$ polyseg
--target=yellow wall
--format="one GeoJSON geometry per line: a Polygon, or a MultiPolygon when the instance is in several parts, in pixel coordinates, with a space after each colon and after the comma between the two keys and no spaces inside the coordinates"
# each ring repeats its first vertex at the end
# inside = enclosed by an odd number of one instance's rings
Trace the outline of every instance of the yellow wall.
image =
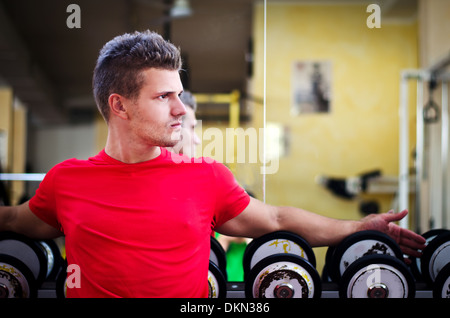
{"type": "Polygon", "coordinates": [[[3,158],[4,162],[1,162],[4,172],[9,172],[11,168],[11,159],[13,128],[12,122],[13,112],[13,94],[12,90],[8,87],[0,87],[0,133],[2,134],[1,138],[3,139],[1,145],[3,149],[0,149],[1,154],[0,158],[3,158]]]}
{"type": "MultiPolygon", "coordinates": [[[[27,130],[26,123],[27,113],[26,109],[19,101],[14,99],[13,91],[9,86],[4,86],[0,88],[0,132],[2,140],[0,143],[1,147],[0,152],[0,158],[5,159],[5,162],[1,162],[2,166],[2,172],[9,173],[22,173],[25,171],[26,157],[26,134],[27,130]]],[[[12,204],[16,204],[23,194],[24,188],[24,181],[14,181],[7,183],[10,198],[12,204]]]]}
{"type": "MultiPolygon", "coordinates": [[[[366,6],[352,5],[273,5],[269,2],[267,9],[267,92],[267,121],[282,123],[290,130],[290,154],[281,159],[279,171],[266,177],[266,201],[271,204],[297,206],[328,216],[347,219],[360,219],[357,200],[348,201],[336,197],[315,182],[316,175],[324,175],[342,177],[353,176],[379,167],[385,175],[398,175],[398,115],[400,70],[407,68],[416,68],[418,61],[417,24],[392,24],[382,23],[380,29],[369,29],[366,25],[366,6]],[[332,62],[332,108],[329,114],[315,114],[291,115],[291,64],[297,60],[328,60],[332,62]]],[[[255,54],[255,76],[253,86],[256,96],[263,96],[263,6],[255,6],[254,24],[255,54]]],[[[391,194],[376,197],[381,200],[383,211],[388,209],[392,198],[391,194]]],[[[256,107],[254,116],[256,127],[261,125],[262,107],[256,107]]],[[[316,250],[319,270],[323,265],[324,248],[316,250]]],[[[414,128],[415,115],[413,105],[411,111],[411,124],[414,128]]],[[[411,144],[415,143],[412,135],[411,144]]]]}

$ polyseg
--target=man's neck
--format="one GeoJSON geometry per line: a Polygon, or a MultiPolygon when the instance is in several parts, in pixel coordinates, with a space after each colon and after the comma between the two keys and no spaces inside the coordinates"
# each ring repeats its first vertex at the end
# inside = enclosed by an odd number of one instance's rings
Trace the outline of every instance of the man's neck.
{"type": "Polygon", "coordinates": [[[136,143],[124,141],[120,139],[114,138],[110,138],[110,134],[108,136],[105,148],[105,152],[111,157],[121,162],[130,164],[144,162],[153,159],[157,157],[161,154],[161,148],[157,146],[140,145],[136,143]]]}

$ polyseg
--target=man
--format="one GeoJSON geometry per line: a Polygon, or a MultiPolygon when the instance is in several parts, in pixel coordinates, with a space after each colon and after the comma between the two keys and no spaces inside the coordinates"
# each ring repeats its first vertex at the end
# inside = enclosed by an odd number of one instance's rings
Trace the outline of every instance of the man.
{"type": "Polygon", "coordinates": [[[183,91],[180,97],[182,102],[186,107],[186,113],[182,119],[181,133],[181,137],[178,143],[173,147],[168,147],[168,150],[174,152],[178,154],[183,154],[189,157],[194,157],[196,153],[196,146],[200,144],[200,140],[198,136],[195,131],[195,127],[197,126],[197,121],[196,117],[195,112],[197,108],[197,104],[195,98],[190,91],[183,91]]]}
{"type": "Polygon", "coordinates": [[[212,160],[193,160],[168,152],[164,147],[174,147],[180,138],[181,120],[187,109],[180,99],[183,89],[179,75],[181,60],[179,50],[155,33],[143,32],[116,37],[105,45],[100,52],[93,78],[93,90],[98,107],[108,125],[108,135],[104,150],[88,160],[69,159],[49,170],[32,199],[18,206],[0,208],[0,231],[15,231],[40,240],[65,235],[66,249],[68,264],[76,264],[80,272],[80,288],[68,288],[66,297],[208,297],[207,278],[211,230],[230,236],[257,237],[273,231],[284,230],[298,233],[313,246],[334,245],[355,231],[373,229],[387,233],[399,243],[405,253],[416,256],[420,255],[416,250],[424,248],[424,238],[391,222],[404,218],[407,212],[372,215],[359,221],[330,219],[298,208],[270,206],[250,197],[236,182],[233,176],[225,166],[212,160]]]}

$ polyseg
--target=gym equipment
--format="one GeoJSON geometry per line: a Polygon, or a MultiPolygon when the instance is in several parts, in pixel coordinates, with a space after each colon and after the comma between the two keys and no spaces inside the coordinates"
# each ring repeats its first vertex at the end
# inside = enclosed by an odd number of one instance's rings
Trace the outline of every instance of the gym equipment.
{"type": "Polygon", "coordinates": [[[55,285],[56,293],[56,297],[62,299],[66,298],[67,284],[66,286],[67,280],[67,269],[68,263],[67,265],[67,260],[63,260],[60,271],[57,275],[56,280],[56,287],[55,285]]]}
{"type": "Polygon", "coordinates": [[[328,249],[326,256],[326,267],[330,277],[325,279],[331,280],[339,285],[339,297],[344,298],[414,298],[416,289],[414,278],[406,264],[404,263],[402,251],[396,242],[386,234],[376,231],[362,231],[353,234],[347,237],[339,244],[328,249]]]}
{"type": "MultiPolygon", "coordinates": [[[[428,230],[431,224],[437,228],[443,227],[448,228],[449,224],[446,214],[449,210],[450,182],[448,176],[449,168],[449,136],[450,136],[448,91],[450,75],[446,70],[450,62],[450,55],[446,55],[428,68],[424,69],[406,69],[401,71],[400,78],[399,135],[399,165],[398,210],[410,209],[410,193],[412,188],[415,193],[413,206],[415,206],[415,226],[423,231],[428,230]],[[415,129],[416,133],[415,144],[415,171],[411,174],[410,115],[411,107],[409,99],[412,87],[410,81],[416,82],[416,112],[415,129]],[[441,87],[440,110],[433,101],[437,96],[432,96],[437,84],[441,87]],[[426,83],[429,87],[429,99],[427,104],[425,99],[426,83]],[[409,183],[412,175],[415,179],[415,184],[409,183]],[[440,139],[440,143],[438,140],[431,142],[435,137],[440,139]],[[438,120],[440,125],[433,125],[438,120]]],[[[403,218],[398,224],[404,228],[409,228],[409,218],[403,218]]]]}
{"type": "Polygon", "coordinates": [[[269,255],[281,253],[285,253],[297,255],[305,259],[314,267],[316,266],[316,261],[314,253],[309,244],[301,237],[293,233],[285,231],[278,231],[276,232],[269,233],[251,241],[246,248],[243,259],[244,275],[248,273],[250,269],[256,265],[260,261],[269,255]]]}
{"type": "Polygon", "coordinates": [[[365,256],[375,254],[385,254],[393,256],[403,261],[403,254],[400,248],[394,240],[384,233],[370,230],[371,231],[363,231],[355,233],[345,238],[341,243],[336,246],[329,257],[331,260],[327,268],[331,277],[334,282],[339,282],[341,277],[349,266],[358,259],[365,256]]]}
{"type": "Polygon", "coordinates": [[[224,274],[214,262],[210,260],[209,262],[208,279],[208,283],[209,289],[208,294],[208,298],[226,298],[227,292],[226,283],[226,279],[224,274]]]}
{"type": "Polygon", "coordinates": [[[52,240],[37,241],[16,233],[8,232],[0,232],[0,274],[1,278],[0,287],[0,297],[37,297],[37,291],[45,281],[52,281],[56,280],[57,275],[61,268],[63,261],[57,244],[52,240]]]}
{"type": "Polygon", "coordinates": [[[322,272],[322,281],[325,282],[333,282],[333,279],[331,278],[329,266],[331,266],[331,260],[333,256],[335,248],[335,246],[329,246],[327,249],[325,257],[325,263],[322,272]]]}
{"type": "MultiPolygon", "coordinates": [[[[412,273],[417,281],[423,281],[423,277],[421,271],[421,258],[410,257],[411,262],[410,267],[412,273]]],[[[446,232],[449,232],[449,230],[443,229],[433,229],[431,230],[426,232],[421,235],[426,239],[425,245],[427,245],[435,238],[439,235],[446,232]]]]}
{"type": "Polygon", "coordinates": [[[373,179],[377,179],[381,177],[381,171],[378,169],[364,173],[362,173],[357,176],[345,178],[336,177],[332,177],[321,175],[316,177],[316,182],[324,187],[335,195],[342,198],[347,199],[353,199],[358,196],[361,192],[365,192],[369,189],[369,184],[373,179]]]}
{"type": "Polygon", "coordinates": [[[448,264],[450,263],[450,231],[440,234],[431,241],[425,248],[423,252],[421,263],[421,269],[422,275],[426,283],[430,286],[432,286],[441,270],[448,264]]]}
{"type": "Polygon", "coordinates": [[[30,269],[20,260],[12,256],[4,254],[0,254],[0,298],[33,298],[37,297],[37,288],[34,276],[30,269]]]}
{"type": "Polygon", "coordinates": [[[429,99],[428,101],[423,108],[423,116],[424,122],[428,124],[430,123],[434,123],[438,122],[439,118],[439,106],[434,102],[433,97],[433,93],[437,86],[436,76],[431,76],[428,84],[429,92],[429,99]]]}
{"type": "Polygon", "coordinates": [[[304,239],[294,233],[283,231],[279,231],[264,235],[254,240],[248,245],[244,254],[243,262],[245,277],[245,296],[248,298],[316,298],[321,296],[321,284],[320,277],[315,268],[315,256],[311,247],[304,239]]]}
{"type": "Polygon", "coordinates": [[[448,263],[440,270],[434,282],[433,287],[433,297],[436,298],[450,298],[450,263],[448,263]]]}
{"type": "Polygon", "coordinates": [[[405,263],[397,258],[390,255],[385,255],[373,254],[358,259],[351,263],[345,271],[339,284],[340,288],[339,295],[342,298],[415,298],[415,283],[412,275],[409,271],[405,263]]]}
{"type": "Polygon", "coordinates": [[[37,284],[39,287],[45,279],[47,274],[47,257],[44,251],[37,241],[31,239],[19,234],[10,232],[0,232],[0,253],[12,256],[21,261],[24,265],[30,269],[37,284]]]}
{"type": "Polygon", "coordinates": [[[210,251],[208,277],[208,283],[209,289],[208,298],[225,298],[227,293],[226,282],[227,284],[226,259],[226,253],[219,242],[211,235],[210,244],[210,251]]]}
{"type": "Polygon", "coordinates": [[[319,275],[314,267],[308,261],[297,255],[285,254],[275,254],[267,257],[258,262],[250,271],[246,277],[245,286],[245,294],[247,298],[317,298],[321,296],[321,283],[319,275]]]}
{"type": "Polygon", "coordinates": [[[226,265],[227,267],[226,260],[226,252],[218,241],[218,240],[211,236],[210,243],[211,247],[210,248],[210,258],[209,258],[214,264],[218,266],[218,267],[226,277],[226,265]]]}

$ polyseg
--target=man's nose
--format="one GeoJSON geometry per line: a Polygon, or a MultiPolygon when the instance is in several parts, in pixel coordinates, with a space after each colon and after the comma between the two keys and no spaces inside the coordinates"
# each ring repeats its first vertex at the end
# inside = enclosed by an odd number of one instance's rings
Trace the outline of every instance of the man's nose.
{"type": "Polygon", "coordinates": [[[172,106],[172,115],[177,116],[182,116],[186,114],[186,107],[178,96],[177,96],[172,106]]]}

